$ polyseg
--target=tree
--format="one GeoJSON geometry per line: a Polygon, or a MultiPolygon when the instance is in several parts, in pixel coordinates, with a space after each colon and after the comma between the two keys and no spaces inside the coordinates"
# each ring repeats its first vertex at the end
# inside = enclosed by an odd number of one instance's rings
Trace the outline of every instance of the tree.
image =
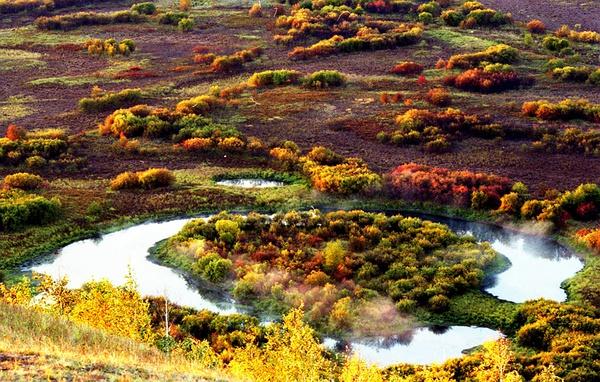
{"type": "Polygon", "coordinates": [[[484,350],[482,362],[476,370],[476,380],[483,382],[513,382],[521,380],[517,373],[509,373],[510,364],[514,361],[514,354],[510,348],[511,346],[510,339],[502,338],[494,342],[488,342],[483,345],[484,350]]]}
{"type": "Polygon", "coordinates": [[[284,317],[283,324],[275,324],[267,338],[267,342],[263,349],[252,343],[248,344],[245,348],[237,351],[229,365],[230,370],[233,376],[241,379],[260,382],[264,381],[279,382],[297,381],[302,382],[314,382],[331,379],[332,363],[325,358],[323,349],[316,339],[314,330],[303,322],[303,309],[293,309],[284,317]]]}

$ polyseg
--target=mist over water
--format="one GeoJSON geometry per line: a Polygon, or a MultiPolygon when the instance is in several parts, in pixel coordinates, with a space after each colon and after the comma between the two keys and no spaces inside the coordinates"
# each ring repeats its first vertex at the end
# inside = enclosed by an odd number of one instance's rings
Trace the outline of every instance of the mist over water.
{"type": "MultiPolygon", "coordinates": [[[[59,250],[51,261],[34,266],[30,270],[51,275],[56,278],[65,276],[69,278],[69,286],[75,288],[90,280],[106,279],[117,285],[123,284],[130,269],[142,295],[165,296],[171,301],[180,305],[222,313],[232,313],[244,310],[232,301],[215,301],[206,297],[207,293],[189,284],[183,276],[175,270],[152,262],[148,258],[148,251],[154,244],[175,234],[192,218],[142,224],[104,235],[97,239],[88,239],[73,243],[59,250]]],[[[415,216],[445,224],[460,234],[470,234],[480,241],[490,241],[494,249],[509,259],[512,266],[496,276],[494,284],[486,289],[489,293],[506,300],[518,302],[541,297],[561,301],[567,297],[559,285],[583,267],[582,262],[563,247],[546,238],[518,233],[484,224],[424,215],[415,216]]],[[[501,337],[502,333],[486,328],[455,326],[440,331],[429,328],[419,328],[384,338],[376,336],[338,344],[342,348],[346,347],[370,363],[386,366],[402,362],[421,364],[438,363],[461,355],[464,350],[501,337]]],[[[335,346],[336,340],[326,339],[325,344],[331,347],[335,346]]]]}

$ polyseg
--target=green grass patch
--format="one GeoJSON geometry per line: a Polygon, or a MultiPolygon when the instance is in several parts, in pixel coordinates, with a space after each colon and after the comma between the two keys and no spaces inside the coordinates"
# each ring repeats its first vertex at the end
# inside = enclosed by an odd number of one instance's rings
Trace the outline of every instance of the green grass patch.
{"type": "Polygon", "coordinates": [[[28,96],[19,95],[15,96],[12,96],[3,101],[0,101],[0,123],[4,123],[9,122],[15,119],[21,118],[32,114],[34,111],[34,109],[28,105],[36,101],[34,97],[28,96]]]}
{"type": "Polygon", "coordinates": [[[64,32],[56,32],[40,31],[33,26],[27,26],[25,27],[0,29],[0,46],[10,47],[14,46],[18,46],[26,44],[37,45],[47,45],[51,46],[70,43],[79,44],[83,43],[90,37],[83,35],[64,32]]]}
{"type": "Polygon", "coordinates": [[[440,313],[433,313],[421,308],[417,309],[416,316],[420,321],[430,324],[451,325],[473,325],[502,330],[505,334],[511,334],[516,330],[514,321],[519,305],[515,303],[501,300],[484,292],[475,291],[466,294],[454,297],[451,300],[449,308],[446,312],[440,313]]]}
{"type": "Polygon", "coordinates": [[[30,52],[18,49],[6,49],[2,48],[0,51],[0,72],[22,69],[33,68],[42,68],[47,64],[42,59],[42,54],[35,52],[30,52]]]}
{"type": "Polygon", "coordinates": [[[111,83],[126,82],[126,80],[113,80],[100,77],[92,76],[63,76],[61,77],[52,77],[42,78],[34,80],[28,82],[29,85],[36,86],[63,86],[68,87],[89,85],[103,83],[111,83]]]}
{"type": "Polygon", "coordinates": [[[467,47],[471,50],[483,50],[498,43],[497,41],[485,39],[459,32],[446,28],[440,28],[438,29],[428,30],[424,32],[424,37],[432,38],[441,42],[453,48],[463,48],[467,47]]]}

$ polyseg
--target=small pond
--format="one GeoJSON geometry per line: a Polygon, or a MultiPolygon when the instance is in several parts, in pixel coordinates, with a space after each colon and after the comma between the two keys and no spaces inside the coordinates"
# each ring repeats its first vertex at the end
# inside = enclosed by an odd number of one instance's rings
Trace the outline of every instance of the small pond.
{"type": "Polygon", "coordinates": [[[216,180],[216,184],[219,185],[234,187],[243,188],[272,188],[281,187],[286,185],[286,183],[279,181],[263,179],[253,178],[239,178],[237,179],[225,179],[217,181],[216,180]]]}

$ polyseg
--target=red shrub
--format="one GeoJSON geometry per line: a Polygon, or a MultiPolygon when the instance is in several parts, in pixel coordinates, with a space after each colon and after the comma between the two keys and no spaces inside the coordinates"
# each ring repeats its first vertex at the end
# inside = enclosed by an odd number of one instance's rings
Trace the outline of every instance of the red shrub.
{"type": "Polygon", "coordinates": [[[425,86],[428,82],[425,76],[424,75],[420,75],[417,80],[417,84],[420,86],[425,86]]]}
{"type": "Polygon", "coordinates": [[[576,213],[575,211],[576,217],[580,220],[588,220],[593,218],[597,215],[598,209],[597,211],[597,206],[593,203],[595,202],[588,201],[590,202],[585,202],[580,204],[576,209],[576,213]]]}
{"type": "Polygon", "coordinates": [[[468,70],[456,76],[449,76],[444,81],[445,85],[453,86],[460,89],[485,93],[497,92],[505,90],[514,89],[530,83],[530,80],[519,77],[517,73],[513,71],[508,71],[490,72],[478,68],[468,70]]]}
{"type": "Polygon", "coordinates": [[[10,124],[7,129],[5,136],[10,140],[12,141],[16,141],[25,138],[26,133],[24,129],[23,128],[13,124],[10,124]]]}
{"type": "Polygon", "coordinates": [[[410,200],[432,201],[443,204],[451,204],[465,207],[470,205],[472,194],[477,191],[482,192],[487,196],[489,208],[493,208],[499,205],[500,197],[510,191],[511,182],[506,178],[483,173],[476,173],[468,171],[452,171],[447,169],[409,163],[398,167],[389,174],[386,178],[389,191],[395,196],[410,200]]]}

